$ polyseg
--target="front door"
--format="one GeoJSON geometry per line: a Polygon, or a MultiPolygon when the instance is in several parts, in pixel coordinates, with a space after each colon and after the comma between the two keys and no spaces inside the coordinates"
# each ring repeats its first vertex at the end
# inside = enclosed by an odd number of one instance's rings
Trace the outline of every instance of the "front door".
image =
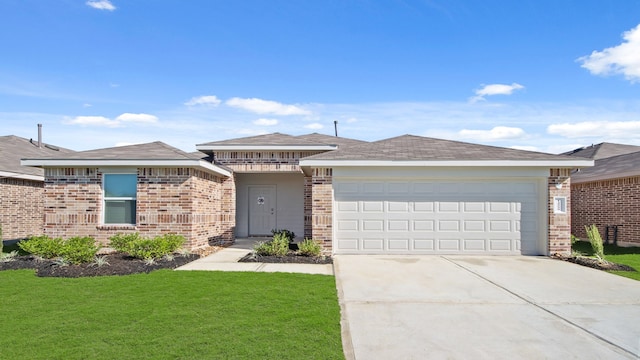
{"type": "Polygon", "coordinates": [[[249,236],[267,236],[271,235],[271,230],[275,229],[276,225],[276,185],[260,185],[258,186],[249,186],[248,190],[249,194],[249,236]]]}

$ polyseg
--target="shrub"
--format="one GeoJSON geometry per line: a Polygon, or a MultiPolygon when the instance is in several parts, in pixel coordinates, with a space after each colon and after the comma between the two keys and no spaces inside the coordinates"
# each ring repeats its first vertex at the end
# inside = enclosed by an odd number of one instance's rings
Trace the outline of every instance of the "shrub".
{"type": "Polygon", "coordinates": [[[72,237],[63,242],[61,251],[59,255],[65,260],[72,264],[78,264],[90,262],[95,258],[97,253],[101,246],[97,244],[93,238],[88,236],[84,237],[72,237]]]}
{"type": "Polygon", "coordinates": [[[601,263],[604,259],[604,253],[603,242],[600,234],[596,225],[592,224],[591,226],[585,226],[586,232],[595,255],[598,259],[601,263]]]}
{"type": "Polygon", "coordinates": [[[61,256],[64,243],[61,238],[52,238],[46,235],[42,235],[38,236],[31,236],[25,241],[18,242],[18,245],[22,250],[39,257],[47,259],[52,259],[61,256]]]}
{"type": "Polygon", "coordinates": [[[298,244],[299,252],[300,254],[305,256],[316,257],[320,256],[322,249],[321,245],[317,242],[311,239],[304,239],[303,241],[298,244]]]}
{"type": "Polygon", "coordinates": [[[3,237],[2,226],[0,223],[0,254],[4,253],[3,252],[3,237]]]}
{"type": "Polygon", "coordinates": [[[257,243],[254,247],[254,251],[257,255],[266,256],[286,256],[289,250],[289,238],[282,234],[276,234],[272,240],[267,242],[261,242],[257,243]]]}
{"type": "Polygon", "coordinates": [[[570,237],[571,241],[571,245],[575,245],[580,239],[574,235],[572,233],[570,237]]]}
{"type": "Polygon", "coordinates": [[[184,244],[185,240],[183,236],[175,234],[167,234],[150,238],[144,238],[135,232],[134,234],[118,234],[110,238],[110,245],[117,250],[128,254],[133,257],[146,260],[161,258],[176,251],[184,244]]]}
{"type": "Polygon", "coordinates": [[[279,235],[282,236],[286,237],[289,243],[293,242],[293,241],[295,238],[295,233],[289,230],[285,229],[273,229],[271,231],[274,238],[279,235]]]}

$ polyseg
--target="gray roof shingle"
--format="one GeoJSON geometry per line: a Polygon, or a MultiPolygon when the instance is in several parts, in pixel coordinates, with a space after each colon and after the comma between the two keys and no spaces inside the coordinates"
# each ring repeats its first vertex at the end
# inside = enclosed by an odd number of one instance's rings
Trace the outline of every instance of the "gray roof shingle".
{"type": "Polygon", "coordinates": [[[205,146],[232,146],[245,145],[249,146],[270,145],[295,146],[316,145],[326,145],[328,144],[316,141],[311,141],[298,137],[280,133],[272,133],[269,134],[233,139],[197,144],[196,147],[205,146]]]}
{"type": "Polygon", "coordinates": [[[612,179],[640,175],[640,151],[631,153],[603,158],[595,160],[594,166],[589,168],[585,168],[573,173],[571,177],[572,183],[581,183],[608,179],[612,179]]]}
{"type": "Polygon", "coordinates": [[[302,135],[297,136],[297,138],[309,141],[318,143],[322,143],[330,145],[336,145],[341,148],[365,144],[368,142],[364,141],[355,139],[340,137],[332,136],[323,134],[315,133],[310,134],[302,135]]]}
{"type": "Polygon", "coordinates": [[[640,146],[604,142],[601,143],[576,149],[568,152],[563,153],[563,155],[568,155],[593,159],[593,160],[597,160],[620,155],[636,152],[640,151],[640,146]]]}
{"type": "Polygon", "coordinates": [[[20,159],[28,157],[41,157],[57,155],[66,155],[74,152],[68,149],[56,147],[48,144],[43,144],[42,148],[38,147],[37,143],[24,138],[12,135],[7,136],[0,136],[0,171],[18,174],[33,176],[43,177],[44,173],[43,169],[20,165],[20,159]]]}
{"type": "Polygon", "coordinates": [[[575,160],[575,158],[559,155],[474,144],[456,141],[423,137],[412,135],[401,136],[337,150],[307,157],[303,160],[376,160],[399,161],[437,161],[450,160],[457,161],[482,160],[575,160]]]}
{"type": "Polygon", "coordinates": [[[59,154],[55,156],[23,157],[24,158],[32,159],[79,160],[191,160],[202,159],[207,156],[201,152],[188,153],[159,141],[149,143],[99,149],[71,153],[59,154]]]}

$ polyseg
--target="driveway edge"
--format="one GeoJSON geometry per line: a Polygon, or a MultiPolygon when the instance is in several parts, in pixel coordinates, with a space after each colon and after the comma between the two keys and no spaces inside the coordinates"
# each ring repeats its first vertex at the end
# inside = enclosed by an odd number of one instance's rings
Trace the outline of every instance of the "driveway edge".
{"type": "Polygon", "coordinates": [[[347,317],[346,304],[343,299],[344,297],[341,280],[339,275],[338,262],[335,255],[334,256],[333,269],[337,292],[340,309],[341,318],[340,322],[341,330],[341,335],[343,350],[344,355],[346,360],[355,360],[355,354],[349,324],[348,318],[347,317]]]}

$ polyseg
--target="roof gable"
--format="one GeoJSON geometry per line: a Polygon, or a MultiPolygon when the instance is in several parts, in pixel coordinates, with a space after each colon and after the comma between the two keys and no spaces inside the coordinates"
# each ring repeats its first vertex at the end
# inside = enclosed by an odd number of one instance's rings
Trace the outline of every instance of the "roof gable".
{"type": "Polygon", "coordinates": [[[596,160],[593,167],[582,169],[572,174],[571,179],[572,183],[580,183],[627,177],[640,175],[640,151],[636,152],[609,157],[596,160]]]}

